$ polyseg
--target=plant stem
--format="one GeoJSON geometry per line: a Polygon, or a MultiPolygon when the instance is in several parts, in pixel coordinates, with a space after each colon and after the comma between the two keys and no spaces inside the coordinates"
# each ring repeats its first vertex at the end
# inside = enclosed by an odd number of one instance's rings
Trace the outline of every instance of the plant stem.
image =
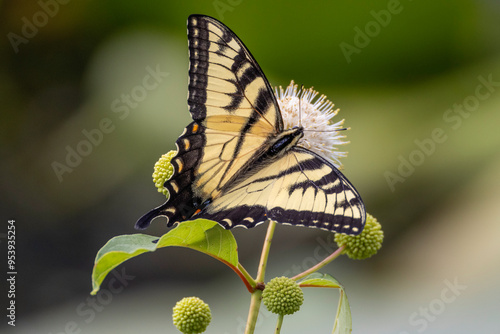
{"type": "Polygon", "coordinates": [[[250,275],[244,267],[239,263],[238,264],[238,268],[241,274],[247,281],[250,286],[251,286],[252,290],[253,291],[248,290],[252,293],[256,286],[256,283],[254,279],[250,275]]]}
{"type": "Polygon", "coordinates": [[[278,319],[275,331],[275,334],[280,334],[281,329],[283,321],[284,315],[278,315],[278,319]]]}
{"type": "Polygon", "coordinates": [[[269,222],[269,223],[267,232],[264,243],[261,256],[257,275],[256,282],[259,283],[264,283],[265,277],[265,271],[267,266],[267,262],[270,249],[272,240],[274,233],[276,225],[276,222],[272,221],[269,222]]]}
{"type": "Polygon", "coordinates": [[[251,298],[250,308],[249,312],[246,326],[245,330],[245,334],[253,334],[254,332],[259,312],[261,301],[262,290],[256,290],[252,293],[251,298]]]}
{"type": "Polygon", "coordinates": [[[345,248],[345,245],[343,245],[340,247],[334,252],[320,262],[314,266],[303,272],[293,277],[292,279],[296,281],[299,279],[304,277],[310,274],[315,272],[323,267],[338,257],[342,252],[345,248]]]}
{"type": "Polygon", "coordinates": [[[254,332],[256,323],[260,308],[262,292],[264,284],[265,276],[265,272],[271,244],[276,224],[274,221],[270,221],[268,227],[262,251],[256,280],[256,288],[251,296],[251,301],[250,306],[245,333],[246,334],[253,334],[254,332]]]}

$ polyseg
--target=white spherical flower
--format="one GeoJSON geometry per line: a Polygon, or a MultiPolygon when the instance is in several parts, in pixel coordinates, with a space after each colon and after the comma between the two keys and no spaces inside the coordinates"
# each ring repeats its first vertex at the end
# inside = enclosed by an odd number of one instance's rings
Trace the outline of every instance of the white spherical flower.
{"type": "Polygon", "coordinates": [[[332,124],[331,119],[338,113],[339,109],[333,109],[334,104],[327,99],[324,94],[316,98],[319,93],[312,88],[306,89],[298,89],[298,85],[292,80],[290,84],[285,90],[281,87],[274,89],[282,115],[284,123],[284,128],[287,129],[297,126],[302,125],[304,129],[304,137],[299,140],[298,145],[308,149],[331,161],[339,169],[342,165],[339,159],[346,156],[348,152],[340,152],[336,146],[346,144],[349,142],[342,140],[346,137],[340,132],[347,129],[343,127],[344,119],[332,124]]]}

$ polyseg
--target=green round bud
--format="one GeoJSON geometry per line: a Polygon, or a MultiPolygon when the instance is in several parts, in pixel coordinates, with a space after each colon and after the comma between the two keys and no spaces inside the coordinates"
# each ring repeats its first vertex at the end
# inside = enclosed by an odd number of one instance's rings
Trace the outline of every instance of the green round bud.
{"type": "Polygon", "coordinates": [[[380,224],[374,216],[367,214],[365,227],[361,233],[355,236],[342,234],[335,234],[335,241],[339,247],[345,245],[344,253],[352,259],[356,259],[359,260],[368,258],[376,254],[382,245],[384,235],[380,224]]]}
{"type": "Polygon", "coordinates": [[[178,330],[185,334],[196,334],[203,333],[208,326],[211,320],[211,311],[208,305],[197,297],[186,297],[179,301],[178,301],[173,309],[173,322],[178,330]]]}
{"type": "Polygon", "coordinates": [[[265,305],[270,312],[281,315],[285,315],[292,314],[299,310],[304,300],[303,292],[299,285],[292,279],[285,277],[276,277],[267,283],[263,292],[262,298],[265,305]]]}
{"type": "Polygon", "coordinates": [[[159,192],[163,193],[167,198],[169,195],[168,190],[164,187],[164,183],[173,175],[174,169],[170,162],[177,152],[173,150],[163,155],[155,164],[154,167],[154,171],[152,175],[153,181],[159,192]]]}

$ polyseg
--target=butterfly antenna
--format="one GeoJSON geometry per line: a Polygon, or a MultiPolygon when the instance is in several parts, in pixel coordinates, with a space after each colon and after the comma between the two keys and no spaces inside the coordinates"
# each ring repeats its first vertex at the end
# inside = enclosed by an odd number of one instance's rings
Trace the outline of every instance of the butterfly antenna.
{"type": "Polygon", "coordinates": [[[329,132],[329,133],[333,132],[349,130],[351,129],[350,127],[347,127],[338,129],[330,130],[322,130],[308,129],[304,129],[303,131],[320,132],[329,132]]]}
{"type": "Polygon", "coordinates": [[[299,127],[302,127],[301,120],[301,101],[304,94],[304,86],[302,83],[301,86],[298,96],[299,94],[299,127]]]}
{"type": "Polygon", "coordinates": [[[340,129],[334,130],[337,131],[341,131],[350,130],[350,127],[345,127],[340,129]]]}

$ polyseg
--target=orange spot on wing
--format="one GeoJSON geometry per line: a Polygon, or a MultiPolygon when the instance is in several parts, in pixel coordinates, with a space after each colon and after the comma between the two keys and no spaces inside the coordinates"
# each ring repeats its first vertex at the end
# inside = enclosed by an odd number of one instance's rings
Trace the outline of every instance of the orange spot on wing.
{"type": "Polygon", "coordinates": [[[179,159],[175,159],[175,164],[176,162],[178,169],[177,167],[177,172],[180,173],[182,172],[183,168],[183,164],[181,160],[179,159]]]}

